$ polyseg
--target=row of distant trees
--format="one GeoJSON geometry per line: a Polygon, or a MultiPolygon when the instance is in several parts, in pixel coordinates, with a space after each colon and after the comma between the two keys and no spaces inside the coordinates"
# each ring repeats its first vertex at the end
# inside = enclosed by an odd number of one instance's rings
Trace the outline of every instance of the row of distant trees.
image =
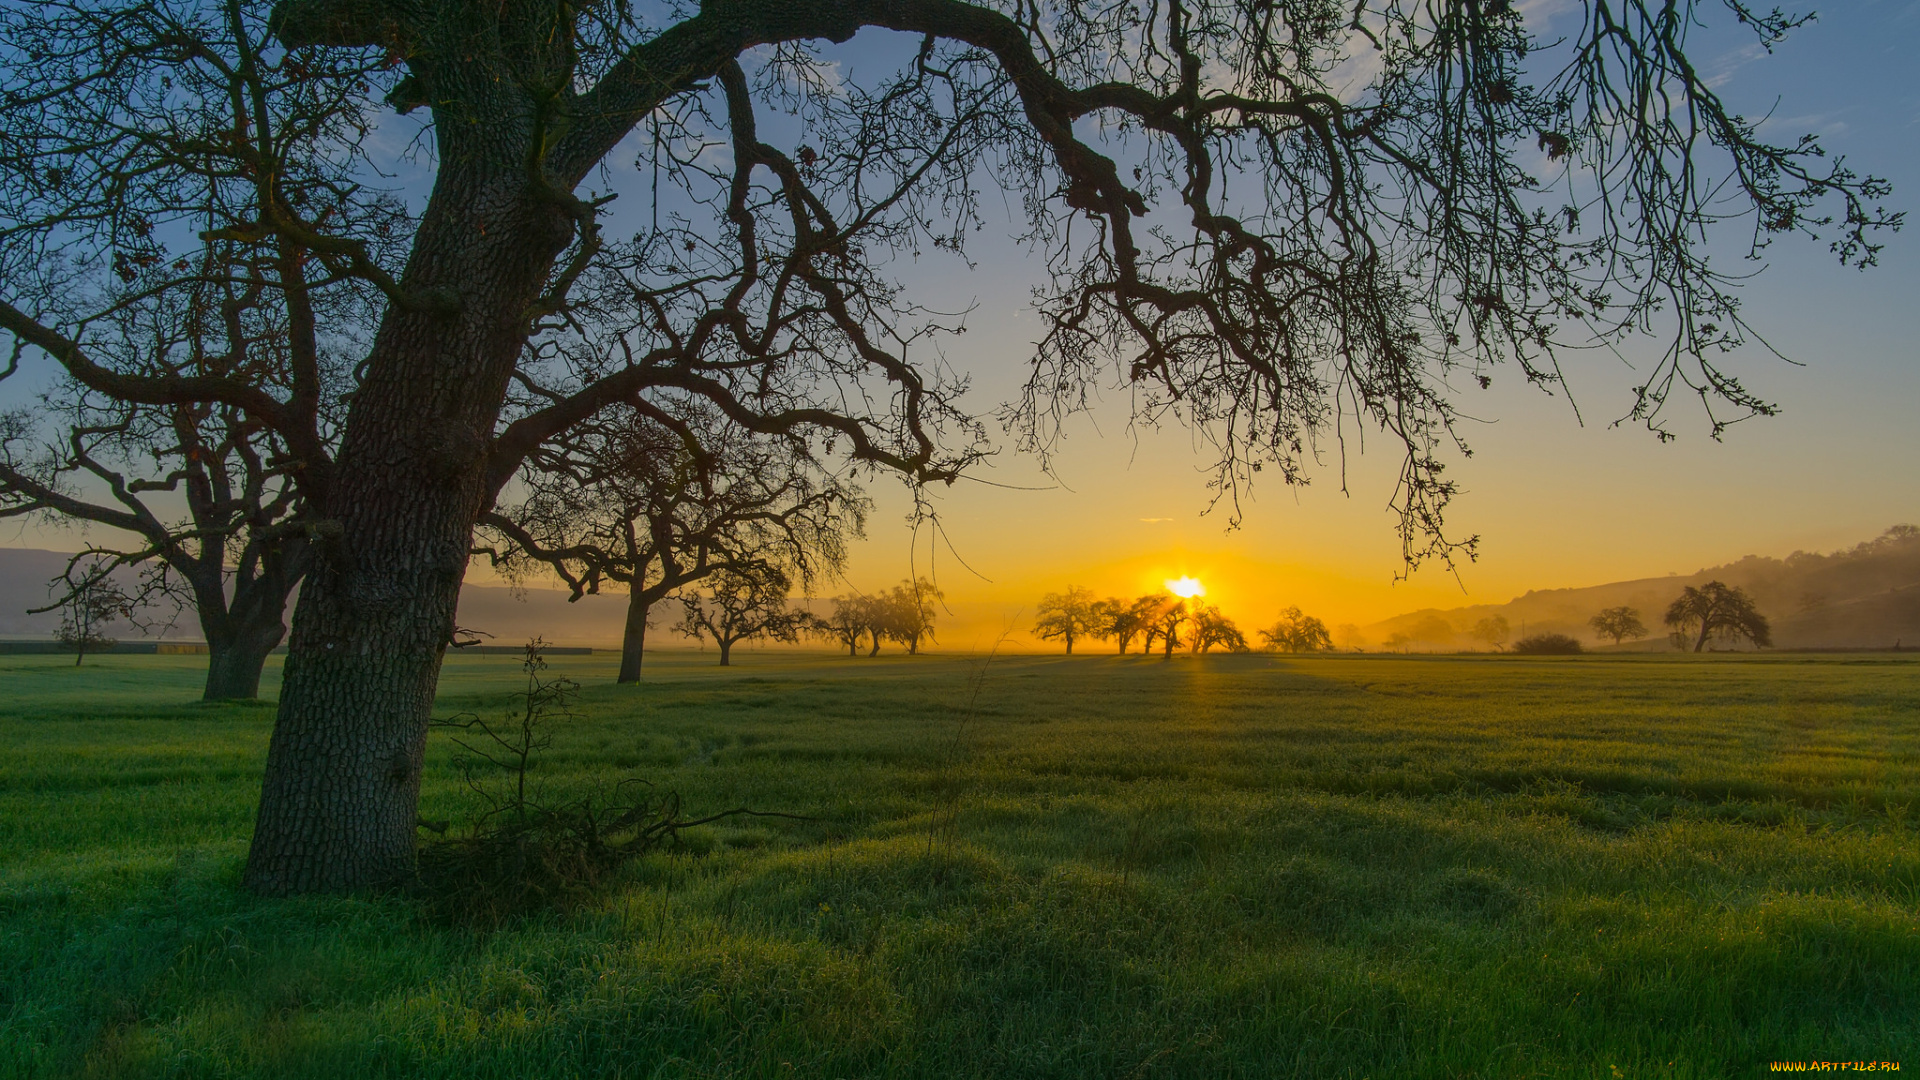
{"type": "Polygon", "coordinates": [[[676,596],[682,616],[672,629],[701,642],[711,640],[719,650],[721,666],[729,666],[732,647],[740,643],[761,640],[795,643],[805,634],[844,644],[850,655],[878,655],[884,641],[898,642],[912,655],[926,642],[934,639],[936,604],[945,594],[925,577],[904,581],[887,592],[836,596],[831,601],[831,613],[823,617],[790,601],[791,581],[777,570],[754,572],[729,570],[716,573],[703,589],[688,589],[676,596]]]}
{"type": "MultiPolygon", "coordinates": [[[[1099,598],[1089,589],[1072,585],[1062,592],[1045,594],[1038,606],[1034,634],[1041,639],[1062,641],[1069,656],[1078,641],[1116,641],[1119,654],[1125,654],[1137,639],[1144,654],[1159,649],[1166,657],[1182,647],[1201,654],[1217,647],[1236,652],[1251,651],[1246,635],[1219,608],[1194,598],[1180,598],[1165,592],[1149,593],[1130,601],[1116,597],[1099,598]]],[[[1324,622],[1290,606],[1272,626],[1255,632],[1267,649],[1288,652],[1330,651],[1334,644],[1324,622]]]]}
{"type": "Polygon", "coordinates": [[[904,647],[909,654],[917,653],[922,644],[934,639],[936,603],[944,598],[944,593],[925,577],[902,582],[885,593],[833,597],[830,615],[823,617],[808,616],[808,629],[811,633],[843,645],[850,655],[858,655],[863,647],[869,656],[878,655],[884,641],[893,641],[904,647]]]}
{"type": "MultiPolygon", "coordinates": [[[[1071,655],[1077,642],[1115,640],[1122,655],[1138,639],[1145,653],[1158,647],[1166,656],[1183,647],[1202,653],[1217,645],[1234,652],[1251,649],[1243,633],[1215,606],[1156,592],[1130,601],[1115,597],[1098,598],[1090,589],[1075,586],[1041,598],[1033,633],[1043,640],[1061,641],[1071,655]]],[[[1771,626],[1747,592],[1717,580],[1698,587],[1688,586],[1670,605],[1663,618],[1675,647],[1701,651],[1711,642],[1747,640],[1759,647],[1771,646],[1771,626]]],[[[1266,650],[1295,653],[1333,650],[1334,642],[1326,623],[1295,606],[1285,609],[1272,626],[1255,632],[1266,650]]],[[[1619,643],[1650,635],[1639,611],[1629,605],[1606,608],[1588,620],[1595,633],[1619,643]]],[[[1504,652],[1512,636],[1511,623],[1502,615],[1489,615],[1477,620],[1466,635],[1504,652]]],[[[1517,652],[1579,652],[1578,641],[1561,634],[1540,634],[1511,643],[1517,652]]],[[[1388,640],[1391,647],[1415,640],[1403,631],[1388,640]]]]}
{"type": "Polygon", "coordinates": [[[728,570],[716,574],[703,588],[686,590],[677,595],[681,616],[673,631],[699,641],[712,641],[719,650],[721,666],[729,665],[732,647],[743,642],[762,640],[793,643],[808,635],[843,645],[851,656],[878,654],[885,642],[896,642],[910,654],[916,654],[924,643],[934,640],[938,603],[945,593],[925,577],[907,580],[884,592],[833,596],[829,614],[823,616],[790,600],[791,581],[777,571],[753,573],[728,570]]]}

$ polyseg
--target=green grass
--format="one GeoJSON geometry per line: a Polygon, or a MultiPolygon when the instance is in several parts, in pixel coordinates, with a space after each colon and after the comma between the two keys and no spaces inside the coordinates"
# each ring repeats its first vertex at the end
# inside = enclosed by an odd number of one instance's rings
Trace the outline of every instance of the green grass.
{"type": "MultiPolygon", "coordinates": [[[[743,805],[813,815],[818,822],[755,820],[709,829],[682,850],[644,860],[599,906],[486,934],[437,926],[402,897],[260,901],[237,888],[271,717],[270,705],[199,705],[194,658],[100,656],[77,671],[57,657],[0,656],[0,1076],[45,1077],[1710,1077],[1759,1075],[1775,1059],[1920,1061],[1920,664],[1894,657],[1266,658],[1000,658],[969,707],[972,663],[959,657],[841,659],[751,652],[727,671],[694,654],[660,656],[642,688],[612,687],[612,657],[554,657],[554,670],[582,679],[586,715],[564,732],[538,772],[550,793],[577,792],[633,773],[682,792],[690,814],[743,805]]],[[[518,674],[510,657],[450,660],[441,709],[495,711],[518,674]]],[[[422,813],[459,820],[474,808],[436,734],[422,813]]]]}

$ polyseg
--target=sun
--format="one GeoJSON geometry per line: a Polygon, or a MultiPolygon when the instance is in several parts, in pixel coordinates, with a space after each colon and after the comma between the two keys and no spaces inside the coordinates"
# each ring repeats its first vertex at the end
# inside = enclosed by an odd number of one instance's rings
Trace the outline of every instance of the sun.
{"type": "Polygon", "coordinates": [[[1169,592],[1184,599],[1197,597],[1205,595],[1205,589],[1200,581],[1191,577],[1183,576],[1179,578],[1166,581],[1165,585],[1169,592]]]}

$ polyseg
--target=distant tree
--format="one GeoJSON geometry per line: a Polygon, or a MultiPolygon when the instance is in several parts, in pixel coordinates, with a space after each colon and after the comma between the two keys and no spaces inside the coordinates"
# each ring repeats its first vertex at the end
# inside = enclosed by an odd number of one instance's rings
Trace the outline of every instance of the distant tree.
{"type": "Polygon", "coordinates": [[[847,541],[862,536],[868,501],[857,486],[822,466],[802,445],[745,431],[711,404],[687,398],[631,401],[609,409],[529,453],[519,474],[522,497],[484,515],[480,535],[493,564],[517,580],[535,570],[557,573],[577,601],[610,581],[628,591],[618,683],[640,680],[649,611],[670,594],[726,569],[753,575],[772,567],[809,587],[818,575],[836,573],[844,564],[847,541]]]}
{"type": "Polygon", "coordinates": [[[1512,652],[1517,655],[1571,655],[1583,653],[1583,648],[1577,640],[1564,634],[1550,633],[1525,637],[1514,644],[1512,652]]]}
{"type": "Polygon", "coordinates": [[[1143,651],[1150,652],[1156,641],[1160,642],[1165,657],[1170,658],[1173,651],[1181,646],[1180,629],[1189,617],[1188,602],[1165,593],[1156,593],[1141,597],[1135,601],[1132,610],[1140,619],[1145,630],[1143,651]]]}
{"type": "Polygon", "coordinates": [[[1511,633],[1510,623],[1504,616],[1492,615],[1479,620],[1469,629],[1469,635],[1474,638],[1498,649],[1503,649],[1511,633]]]}
{"type": "Polygon", "coordinates": [[[1343,649],[1361,650],[1366,646],[1367,640],[1357,624],[1349,623],[1337,625],[1333,630],[1333,640],[1336,646],[1343,649]]]}
{"type": "Polygon", "coordinates": [[[833,598],[833,613],[825,623],[824,633],[849,643],[850,655],[858,655],[862,642],[866,643],[868,656],[876,656],[884,642],[893,636],[892,631],[894,617],[887,595],[854,595],[833,598]]]}
{"type": "Polygon", "coordinates": [[[1446,619],[1436,614],[1428,614],[1423,616],[1407,629],[1408,637],[1414,641],[1425,642],[1432,645],[1448,645],[1453,643],[1456,635],[1453,627],[1446,619]]]}
{"type": "Polygon", "coordinates": [[[848,648],[850,656],[857,656],[861,642],[873,623],[871,598],[856,596],[834,596],[830,614],[823,618],[814,618],[807,624],[807,629],[818,636],[838,642],[848,648]]]}
{"type": "Polygon", "coordinates": [[[1627,606],[1618,606],[1605,609],[1589,619],[1589,624],[1599,636],[1612,638],[1616,645],[1627,639],[1638,639],[1646,637],[1648,632],[1641,620],[1637,609],[1627,606]]]}
{"type": "Polygon", "coordinates": [[[135,601],[109,576],[118,563],[110,559],[99,559],[79,566],[70,565],[66,575],[54,579],[53,588],[60,596],[61,622],[55,636],[60,645],[76,654],[76,666],[80,666],[87,652],[109,649],[117,642],[105,634],[106,627],[117,620],[131,618],[135,601]]]}
{"type": "Polygon", "coordinates": [[[1331,636],[1325,624],[1319,618],[1307,615],[1296,605],[1283,610],[1278,620],[1272,627],[1259,631],[1259,635],[1271,650],[1292,653],[1332,650],[1333,645],[1331,636]]]}
{"type": "Polygon", "coordinates": [[[1404,631],[1394,631],[1385,639],[1385,645],[1389,651],[1407,651],[1414,639],[1404,631]]]}
{"type": "Polygon", "coordinates": [[[891,640],[907,643],[908,633],[903,624],[909,619],[904,616],[899,601],[904,590],[898,589],[891,592],[863,595],[840,596],[833,598],[832,614],[826,620],[816,620],[810,625],[813,632],[848,645],[851,655],[857,655],[864,642],[869,657],[877,655],[884,642],[891,640]]]}
{"type": "Polygon", "coordinates": [[[935,604],[944,598],[944,593],[925,577],[904,581],[880,599],[886,636],[906,646],[909,655],[915,655],[922,640],[932,640],[934,636],[935,604]]]}
{"type": "MultiPolygon", "coordinates": [[[[1157,608],[1157,598],[1143,598],[1130,602],[1117,598],[1109,598],[1101,603],[1107,616],[1107,634],[1117,640],[1119,654],[1125,655],[1135,637],[1146,637],[1150,630],[1150,617],[1157,608]]],[[[1150,650],[1150,640],[1143,644],[1143,651],[1150,650]]]]}
{"type": "Polygon", "coordinates": [[[1909,524],[1897,524],[1886,529],[1881,536],[1857,546],[1856,551],[1881,551],[1902,546],[1920,544],[1920,526],[1909,524]]]}
{"type": "Polygon", "coordinates": [[[1118,598],[1108,597],[1095,602],[1091,611],[1092,626],[1087,635],[1090,639],[1104,641],[1116,636],[1116,626],[1126,607],[1125,603],[1118,598]]]}
{"type": "Polygon", "coordinates": [[[1064,640],[1067,655],[1071,655],[1075,641],[1087,637],[1097,638],[1109,635],[1113,614],[1106,601],[1096,600],[1091,590],[1070,585],[1064,592],[1046,594],[1039,602],[1034,633],[1042,640],[1064,640]]]}
{"type": "Polygon", "coordinates": [[[1191,644],[1193,651],[1204,654],[1212,647],[1217,645],[1234,652],[1248,652],[1248,643],[1233,621],[1222,613],[1218,607],[1207,605],[1196,605],[1190,615],[1193,626],[1191,644]]]}
{"type": "Polygon", "coordinates": [[[1770,623],[1757,609],[1754,601],[1745,591],[1718,581],[1711,581],[1697,588],[1688,585],[1669,607],[1663,620],[1672,628],[1675,642],[1683,648],[1690,638],[1693,652],[1701,652],[1708,640],[1716,637],[1729,639],[1746,638],[1759,648],[1771,646],[1770,623]]]}
{"type": "Polygon", "coordinates": [[[787,642],[797,641],[798,632],[808,624],[808,614],[790,607],[787,599],[792,584],[783,572],[768,568],[750,572],[723,570],[709,576],[705,593],[690,591],[679,594],[683,616],[675,631],[699,641],[711,637],[719,648],[719,666],[729,666],[731,648],[741,641],[765,639],[787,642]]]}

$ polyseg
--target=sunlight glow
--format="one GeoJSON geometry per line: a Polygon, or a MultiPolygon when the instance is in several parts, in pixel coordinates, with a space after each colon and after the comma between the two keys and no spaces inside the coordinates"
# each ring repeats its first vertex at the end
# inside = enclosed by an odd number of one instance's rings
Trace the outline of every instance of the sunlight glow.
{"type": "Polygon", "coordinates": [[[1184,576],[1166,581],[1165,585],[1169,592],[1181,598],[1191,598],[1204,595],[1205,590],[1200,581],[1191,577],[1184,576]]]}

